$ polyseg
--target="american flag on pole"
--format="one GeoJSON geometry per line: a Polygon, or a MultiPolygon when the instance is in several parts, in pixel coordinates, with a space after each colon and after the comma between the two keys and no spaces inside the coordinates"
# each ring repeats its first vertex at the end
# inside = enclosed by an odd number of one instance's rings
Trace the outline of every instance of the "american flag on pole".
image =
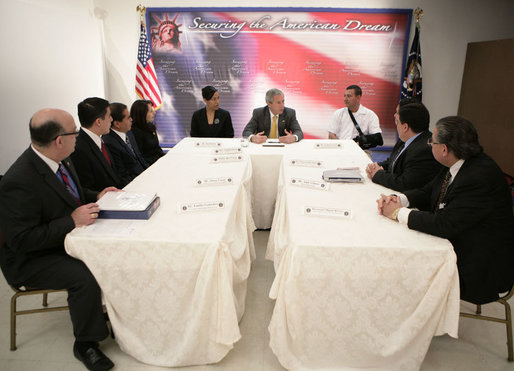
{"type": "Polygon", "coordinates": [[[162,99],[153,62],[151,50],[148,41],[146,30],[143,21],[140,27],[141,30],[138,49],[135,90],[137,94],[141,99],[150,100],[153,105],[155,110],[159,109],[162,105],[162,99]]]}

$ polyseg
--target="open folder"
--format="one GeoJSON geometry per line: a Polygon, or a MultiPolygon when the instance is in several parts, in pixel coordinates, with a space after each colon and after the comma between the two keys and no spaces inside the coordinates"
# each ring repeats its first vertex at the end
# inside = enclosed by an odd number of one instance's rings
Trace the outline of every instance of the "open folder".
{"type": "Polygon", "coordinates": [[[100,208],[98,218],[111,219],[149,219],[151,216],[160,205],[160,199],[156,193],[146,193],[126,192],[122,191],[120,192],[108,192],[97,201],[100,208]]]}

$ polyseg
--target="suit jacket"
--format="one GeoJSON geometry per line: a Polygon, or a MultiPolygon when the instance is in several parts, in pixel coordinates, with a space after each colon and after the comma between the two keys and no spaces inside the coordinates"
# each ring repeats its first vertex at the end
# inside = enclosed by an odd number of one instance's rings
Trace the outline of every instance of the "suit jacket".
{"type": "Polygon", "coordinates": [[[194,112],[191,121],[191,132],[190,130],[191,137],[209,137],[230,138],[234,138],[234,132],[230,114],[229,112],[220,108],[215,111],[214,122],[211,126],[208,124],[206,108],[203,108],[194,112]]]}
{"type": "MultiPolygon", "coordinates": [[[[394,190],[402,192],[411,189],[419,188],[431,181],[437,173],[441,171],[442,166],[434,159],[431,148],[427,143],[428,138],[432,135],[430,131],[424,131],[414,139],[395,161],[394,169],[392,165],[393,158],[391,157],[379,164],[385,169],[377,172],[372,179],[373,182],[394,190]]],[[[392,150],[393,156],[403,142],[399,141],[392,150]]]]}
{"type": "Polygon", "coordinates": [[[111,161],[112,166],[109,165],[102,152],[90,136],[86,132],[81,129],[76,141],[75,150],[71,156],[80,180],[83,186],[89,189],[100,191],[109,186],[114,186],[122,189],[126,184],[120,177],[114,167],[115,165],[112,160],[112,155],[107,148],[111,161]]]}
{"type": "Polygon", "coordinates": [[[444,177],[447,170],[445,167],[431,182],[421,189],[413,190],[405,192],[411,207],[417,207],[422,211],[410,211],[408,222],[409,228],[441,237],[449,239],[456,253],[460,280],[461,299],[477,304],[482,304],[496,300],[499,293],[507,291],[511,288],[514,281],[514,224],[511,195],[503,173],[492,159],[482,153],[465,161],[455,178],[450,185],[442,202],[446,206],[435,213],[433,211],[438,199],[444,177]]]}
{"type": "Polygon", "coordinates": [[[133,134],[129,131],[125,134],[132,145],[133,153],[127,144],[117,133],[111,130],[107,135],[101,136],[111,155],[111,159],[117,172],[120,176],[125,184],[127,184],[145,170],[149,165],[144,159],[139,150],[133,134]]]}
{"type": "Polygon", "coordinates": [[[162,148],[160,147],[159,140],[155,131],[152,132],[143,130],[133,125],[131,130],[137,143],[139,149],[146,162],[151,165],[164,155],[162,148]]]}
{"type": "MultiPolygon", "coordinates": [[[[254,109],[253,112],[252,117],[244,129],[242,136],[247,137],[253,134],[264,131],[264,134],[269,137],[271,122],[270,112],[268,106],[264,106],[266,107],[254,109]]],[[[285,107],[283,113],[278,118],[278,128],[279,136],[283,136],[287,134],[283,131],[286,129],[293,132],[292,134],[297,136],[299,141],[303,139],[303,132],[296,118],[295,110],[290,108],[285,107]]]]}
{"type": "MultiPolygon", "coordinates": [[[[20,286],[32,274],[52,264],[57,255],[65,255],[64,246],[64,240],[67,233],[74,229],[74,222],[70,214],[78,207],[77,203],[56,175],[40,157],[29,147],[18,159],[7,172],[0,183],[0,227],[5,240],[0,249],[0,265],[8,282],[14,286],[20,286]]],[[[76,184],[82,203],[94,202],[98,193],[82,188],[70,158],[62,161],[76,184]]]]}

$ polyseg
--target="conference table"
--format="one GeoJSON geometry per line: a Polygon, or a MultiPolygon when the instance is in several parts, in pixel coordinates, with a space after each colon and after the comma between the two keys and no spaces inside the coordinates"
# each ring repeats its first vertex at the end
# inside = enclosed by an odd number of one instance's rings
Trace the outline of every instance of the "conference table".
{"type": "Polygon", "coordinates": [[[380,193],[392,193],[387,189],[374,184],[367,178],[360,184],[325,183],[321,178],[322,171],[342,167],[358,167],[363,175],[370,158],[352,141],[305,140],[282,147],[265,147],[237,139],[185,138],[163,157],[128,185],[124,190],[136,192],[156,192],[161,198],[161,206],[148,221],[99,220],[92,226],[76,229],[67,236],[65,246],[69,254],[85,262],[99,282],[119,347],[142,362],[163,366],[180,366],[213,363],[222,359],[240,337],[238,322],[243,314],[247,280],[255,253],[251,234],[255,228],[271,228],[266,257],[274,262],[276,274],[270,293],[276,302],[270,326],[270,346],[282,365],[289,369],[418,369],[433,336],[446,333],[457,337],[459,305],[459,289],[455,253],[447,240],[409,230],[405,226],[378,215],[375,201],[380,193]],[[197,180],[222,180],[232,179],[231,183],[200,187],[197,180]],[[184,205],[199,206],[197,211],[182,212],[184,205]]]}
{"type": "Polygon", "coordinates": [[[188,154],[171,151],[129,184],[124,190],[142,193],[157,193],[162,203],[149,220],[99,220],[91,226],[75,229],[66,237],[65,247],[68,254],[84,261],[99,283],[116,340],[122,350],[142,362],[160,366],[181,366],[214,363],[222,359],[240,337],[239,322],[244,312],[247,282],[252,260],[255,256],[252,233],[255,228],[252,221],[249,190],[251,185],[251,162],[244,153],[238,161],[216,163],[212,154],[188,154]]]}
{"type": "Polygon", "coordinates": [[[274,261],[276,275],[269,296],[276,300],[269,328],[271,348],[283,366],[289,369],[336,369],[411,370],[419,369],[433,336],[447,333],[457,338],[459,311],[459,285],[455,254],[450,241],[415,231],[378,214],[376,200],[381,193],[390,194],[391,190],[372,183],[365,175],[365,167],[370,161],[366,154],[352,141],[345,141],[338,150],[325,149],[305,151],[300,157],[296,154],[285,155],[281,161],[276,208],[266,254],[267,258],[274,261]],[[320,183],[324,169],[358,168],[365,179],[363,183],[320,183]]]}
{"type": "MultiPolygon", "coordinates": [[[[312,148],[315,144],[323,141],[304,140],[299,142],[279,147],[275,146],[263,147],[263,145],[246,142],[247,147],[242,148],[243,152],[249,155],[252,163],[252,212],[253,218],[256,228],[261,229],[267,229],[271,228],[274,212],[277,189],[279,171],[282,158],[285,154],[301,153],[312,148]]],[[[189,137],[183,139],[173,148],[173,152],[177,151],[187,153],[202,153],[207,154],[212,151],[212,147],[201,145],[209,142],[219,144],[219,148],[233,148],[240,147],[244,141],[240,139],[224,138],[208,139],[194,138],[189,137]]]]}

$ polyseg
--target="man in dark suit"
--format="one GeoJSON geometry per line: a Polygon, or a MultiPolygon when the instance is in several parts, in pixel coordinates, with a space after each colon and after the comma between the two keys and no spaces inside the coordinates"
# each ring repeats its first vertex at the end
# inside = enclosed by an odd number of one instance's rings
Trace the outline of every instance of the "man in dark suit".
{"type": "Polygon", "coordinates": [[[452,116],[438,120],[430,141],[435,159],[446,167],[433,180],[422,188],[408,191],[401,195],[382,196],[378,201],[379,213],[407,225],[412,229],[449,239],[453,246],[456,254],[460,281],[461,299],[477,304],[487,303],[498,299],[498,294],[510,290],[514,281],[514,224],[511,196],[506,180],[501,170],[492,159],[482,152],[482,148],[479,144],[477,132],[470,122],[458,116],[452,116]],[[406,209],[407,205],[420,210],[406,209]]]}
{"type": "Polygon", "coordinates": [[[88,98],[78,104],[78,116],[82,127],[78,136],[75,149],[71,156],[81,183],[85,187],[93,190],[100,191],[106,187],[112,186],[121,188],[128,184],[121,179],[114,166],[111,155],[101,139],[102,135],[109,133],[112,120],[108,101],[101,98],[88,98]]]}
{"type": "Polygon", "coordinates": [[[303,139],[303,132],[296,118],[295,110],[284,106],[284,93],[278,89],[271,89],[266,92],[265,98],[267,105],[266,107],[254,109],[251,119],[243,130],[242,137],[248,137],[251,142],[258,143],[262,143],[266,142],[268,138],[273,139],[278,138],[281,143],[292,143],[303,139]]]}
{"type": "Polygon", "coordinates": [[[434,158],[430,146],[426,143],[432,134],[429,130],[429,123],[430,119],[429,112],[423,104],[419,103],[412,103],[404,104],[403,100],[398,106],[394,116],[399,139],[394,147],[390,157],[386,161],[379,163],[373,163],[368,165],[366,171],[368,176],[373,182],[397,191],[404,191],[420,187],[431,181],[436,174],[441,170],[441,166],[434,158]]]}
{"type": "Polygon", "coordinates": [[[123,183],[127,184],[146,169],[149,166],[142,156],[140,152],[134,137],[131,131],[132,121],[128,111],[127,106],[121,103],[110,103],[110,109],[112,120],[111,129],[107,135],[103,135],[102,138],[109,151],[115,169],[122,179],[123,183]]]}
{"type": "Polygon", "coordinates": [[[115,366],[98,348],[98,342],[106,338],[108,333],[102,306],[100,289],[95,279],[83,262],[67,255],[64,249],[64,241],[66,234],[75,228],[93,223],[98,216],[99,208],[95,201],[107,191],[116,190],[113,186],[99,193],[82,188],[73,166],[68,156],[73,152],[78,132],[72,116],[63,110],[45,109],[38,112],[31,118],[30,125],[31,145],[8,170],[0,183],[0,229],[5,239],[0,249],[0,265],[7,281],[14,287],[24,286],[45,289],[67,289],[69,309],[76,341],[73,347],[75,356],[91,370],[107,370],[115,366]]]}

